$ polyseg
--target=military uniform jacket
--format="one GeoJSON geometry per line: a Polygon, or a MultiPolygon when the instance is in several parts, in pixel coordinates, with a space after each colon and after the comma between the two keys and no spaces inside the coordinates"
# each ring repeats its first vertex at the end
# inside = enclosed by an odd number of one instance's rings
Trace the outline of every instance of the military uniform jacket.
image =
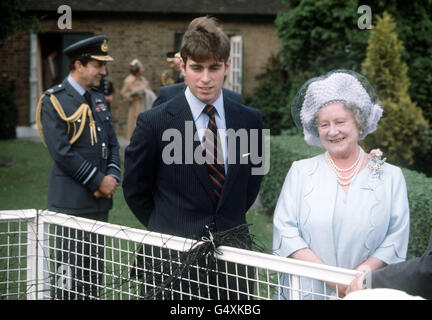
{"type": "MultiPolygon", "coordinates": [[[[48,209],[56,212],[82,214],[108,211],[112,206],[112,199],[101,198],[97,199],[93,196],[93,192],[97,190],[105,175],[113,175],[119,180],[121,175],[120,170],[119,145],[105,100],[103,95],[95,91],[90,90],[92,114],[96,124],[97,141],[92,146],[88,116],[83,132],[76,142],[71,145],[69,141],[74,131],[71,123],[69,133],[67,123],[61,119],[50,100],[50,95],[54,94],[62,107],[66,116],[71,116],[83,103],[87,103],[84,97],[79,94],[70,84],[66,78],[62,83],[46,91],[42,103],[42,109],[41,118],[44,137],[49,153],[54,161],[50,176],[48,191],[48,209]]],[[[75,124],[78,131],[81,120],[77,120],[75,124]]]]}

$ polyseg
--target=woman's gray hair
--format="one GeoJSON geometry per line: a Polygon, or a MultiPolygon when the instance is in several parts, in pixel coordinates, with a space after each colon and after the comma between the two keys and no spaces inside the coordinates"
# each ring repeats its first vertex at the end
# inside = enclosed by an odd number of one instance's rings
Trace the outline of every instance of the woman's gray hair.
{"type": "Polygon", "coordinates": [[[353,71],[347,70],[337,70],[327,73],[326,75],[311,79],[304,84],[295,97],[291,105],[291,111],[295,122],[298,128],[303,131],[305,137],[305,141],[310,145],[322,147],[318,132],[317,123],[317,119],[319,112],[323,107],[336,102],[341,102],[349,110],[353,113],[359,132],[359,140],[363,139],[370,133],[376,130],[377,124],[382,115],[383,109],[378,103],[378,98],[368,80],[363,76],[353,71]]]}

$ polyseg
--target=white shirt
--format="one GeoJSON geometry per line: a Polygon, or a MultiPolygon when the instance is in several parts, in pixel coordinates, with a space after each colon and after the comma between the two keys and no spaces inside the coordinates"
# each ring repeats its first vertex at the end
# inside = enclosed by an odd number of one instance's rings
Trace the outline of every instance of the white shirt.
{"type": "MultiPolygon", "coordinates": [[[[206,104],[194,96],[188,86],[185,92],[186,99],[190,107],[200,140],[203,145],[205,132],[207,128],[209,119],[208,115],[203,112],[206,104]]],[[[212,104],[216,110],[215,118],[219,136],[220,136],[225,167],[225,174],[227,174],[228,165],[227,150],[226,124],[225,117],[223,98],[222,91],[217,100],[212,104]]]]}

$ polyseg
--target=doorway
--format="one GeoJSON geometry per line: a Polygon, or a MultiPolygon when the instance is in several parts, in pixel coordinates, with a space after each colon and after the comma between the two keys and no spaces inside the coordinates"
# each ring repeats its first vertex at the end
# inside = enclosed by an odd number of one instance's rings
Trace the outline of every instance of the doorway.
{"type": "Polygon", "coordinates": [[[92,36],[92,33],[44,33],[36,34],[32,33],[30,39],[30,98],[30,117],[29,121],[31,125],[35,125],[37,104],[42,93],[53,86],[62,82],[69,72],[68,67],[68,61],[66,55],[62,52],[66,47],[78,41],[92,36]]]}

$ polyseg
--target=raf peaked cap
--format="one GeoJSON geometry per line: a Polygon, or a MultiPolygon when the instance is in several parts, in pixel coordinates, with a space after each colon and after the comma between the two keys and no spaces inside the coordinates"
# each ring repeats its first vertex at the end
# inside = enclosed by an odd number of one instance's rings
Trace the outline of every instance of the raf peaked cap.
{"type": "Polygon", "coordinates": [[[178,52],[172,51],[174,52],[168,52],[166,53],[167,59],[168,62],[172,61],[176,58],[180,58],[180,53],[178,52]]]}
{"type": "Polygon", "coordinates": [[[113,61],[114,59],[108,55],[108,43],[109,37],[102,35],[96,36],[82,40],[71,45],[64,49],[64,53],[67,55],[69,59],[74,59],[82,57],[86,57],[97,60],[102,61],[113,61]]]}

